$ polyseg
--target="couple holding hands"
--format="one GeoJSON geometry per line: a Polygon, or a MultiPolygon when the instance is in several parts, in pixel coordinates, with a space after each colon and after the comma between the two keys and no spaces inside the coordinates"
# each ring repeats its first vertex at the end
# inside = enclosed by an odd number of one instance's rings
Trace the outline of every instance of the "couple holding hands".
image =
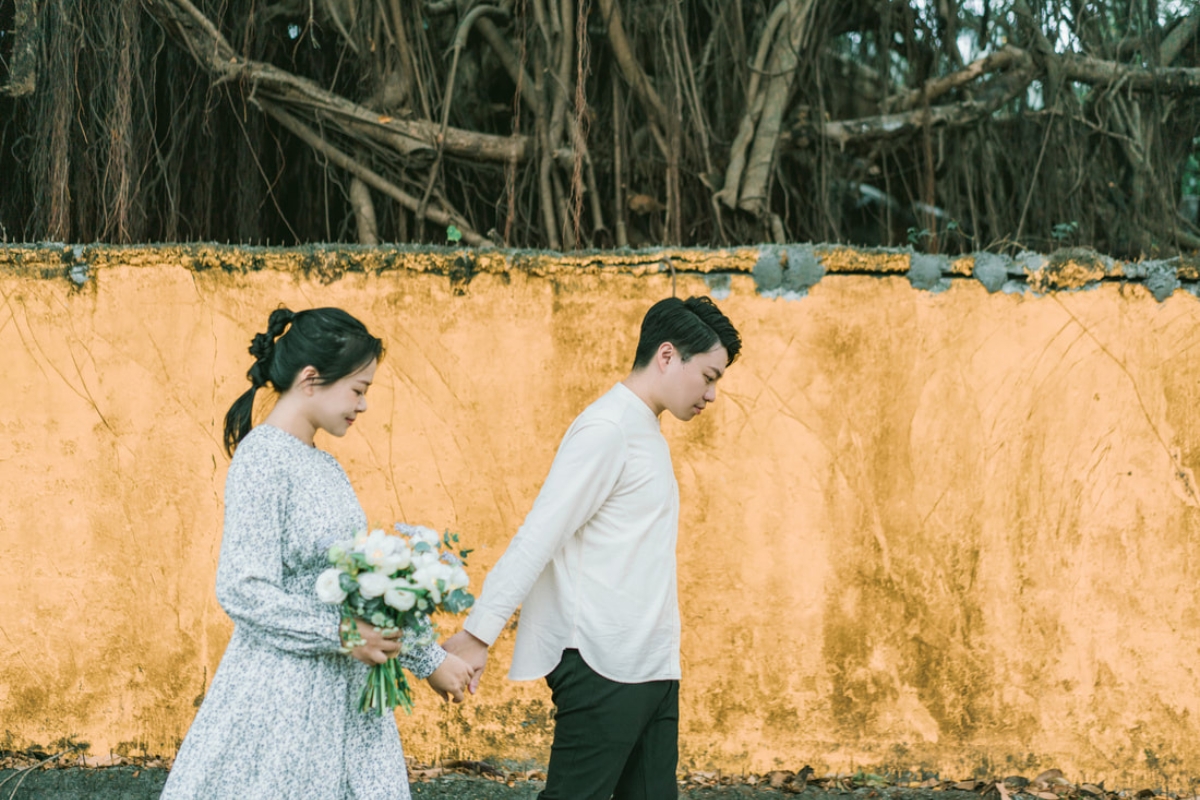
{"type": "Polygon", "coordinates": [[[267,331],[253,337],[249,387],[225,415],[225,447],[233,456],[226,481],[224,526],[216,580],[217,599],[235,624],[227,650],[179,752],[161,797],[167,800],[309,800],[409,800],[407,773],[394,715],[360,713],[356,699],[371,666],[393,658],[444,697],[458,701],[477,688],[489,650],[519,606],[521,613],[509,678],[547,681],[555,707],[555,730],[543,800],[659,800],[676,797],[680,626],[675,568],[679,499],[669,449],[659,427],[662,413],[690,421],[716,399],[716,385],[741,351],[740,335],[726,316],[706,297],[660,300],[645,313],[631,372],[579,414],[566,432],[532,509],[491,572],[461,630],[439,645],[409,630],[396,640],[358,619],[358,637],[346,647],[338,609],[320,601],[312,588],[327,565],[324,544],[366,527],[367,519],[346,474],[334,457],[314,446],[317,430],[342,437],[367,406],[366,397],[384,347],[356,318],[335,307],[271,313],[267,331]],[[269,385],[279,395],[266,419],[252,427],[251,417],[256,391],[269,385]]]}

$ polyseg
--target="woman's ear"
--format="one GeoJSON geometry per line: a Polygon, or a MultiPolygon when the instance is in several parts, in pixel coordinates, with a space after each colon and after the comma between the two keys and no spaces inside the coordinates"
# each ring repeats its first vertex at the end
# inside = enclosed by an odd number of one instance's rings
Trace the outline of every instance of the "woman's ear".
{"type": "Polygon", "coordinates": [[[300,388],[307,394],[311,395],[313,390],[317,384],[317,378],[320,376],[314,366],[305,366],[298,374],[294,386],[300,388]]]}

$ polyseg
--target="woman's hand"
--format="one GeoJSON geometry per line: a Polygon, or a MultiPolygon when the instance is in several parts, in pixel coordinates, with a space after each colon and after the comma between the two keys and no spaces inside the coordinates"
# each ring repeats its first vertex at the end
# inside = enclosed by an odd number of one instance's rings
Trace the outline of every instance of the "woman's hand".
{"type": "Polygon", "coordinates": [[[477,689],[488,659],[488,645],[484,642],[465,630],[461,630],[443,643],[443,647],[449,652],[463,659],[472,668],[473,676],[469,690],[473,695],[477,689]]]}
{"type": "Polygon", "coordinates": [[[452,698],[455,703],[461,703],[464,699],[464,694],[473,676],[473,671],[467,663],[453,654],[447,653],[446,659],[442,663],[427,679],[430,686],[441,696],[444,701],[448,701],[452,698]]]}
{"type": "Polygon", "coordinates": [[[354,619],[352,628],[350,623],[344,621],[340,628],[342,643],[352,657],[370,666],[379,665],[399,655],[401,650],[399,639],[401,632],[396,629],[380,629],[361,619],[354,619]],[[351,644],[351,640],[357,643],[351,644]]]}

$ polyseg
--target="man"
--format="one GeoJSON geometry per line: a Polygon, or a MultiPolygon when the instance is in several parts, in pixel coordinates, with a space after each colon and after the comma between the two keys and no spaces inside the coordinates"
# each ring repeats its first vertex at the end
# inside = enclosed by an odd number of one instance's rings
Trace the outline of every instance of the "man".
{"type": "Polygon", "coordinates": [[[656,303],[644,316],[632,372],[578,416],[566,433],[531,512],[488,577],[464,627],[443,645],[475,668],[470,691],[476,690],[488,651],[520,604],[522,609],[509,678],[517,681],[546,677],[556,708],[555,731],[543,800],[655,800],[677,797],[679,642],[675,549],[678,523],[678,489],[659,419],[664,410],[687,422],[716,400],[716,385],[741,350],[739,332],[708,297],[694,297],[684,301],[673,298],[656,303]]]}

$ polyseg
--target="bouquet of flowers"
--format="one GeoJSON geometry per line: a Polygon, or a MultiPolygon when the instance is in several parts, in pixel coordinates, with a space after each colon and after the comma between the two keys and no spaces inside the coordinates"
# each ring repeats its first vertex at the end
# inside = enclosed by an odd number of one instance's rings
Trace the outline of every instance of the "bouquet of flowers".
{"type": "MultiPolygon", "coordinates": [[[[459,537],[447,531],[441,535],[428,527],[396,524],[394,535],[381,530],[360,531],[352,537],[333,543],[326,552],[332,567],[321,573],[316,582],[316,594],[321,601],[340,606],[344,646],[348,649],[362,643],[355,621],[361,619],[381,629],[415,632],[417,644],[426,644],[437,635],[429,615],[435,612],[462,613],[474,603],[474,597],[465,590],[469,583],[464,561],[470,550],[455,550],[459,537]]],[[[372,666],[359,701],[360,711],[380,714],[399,705],[411,714],[412,708],[411,690],[402,669],[393,658],[383,664],[372,666]]]]}

